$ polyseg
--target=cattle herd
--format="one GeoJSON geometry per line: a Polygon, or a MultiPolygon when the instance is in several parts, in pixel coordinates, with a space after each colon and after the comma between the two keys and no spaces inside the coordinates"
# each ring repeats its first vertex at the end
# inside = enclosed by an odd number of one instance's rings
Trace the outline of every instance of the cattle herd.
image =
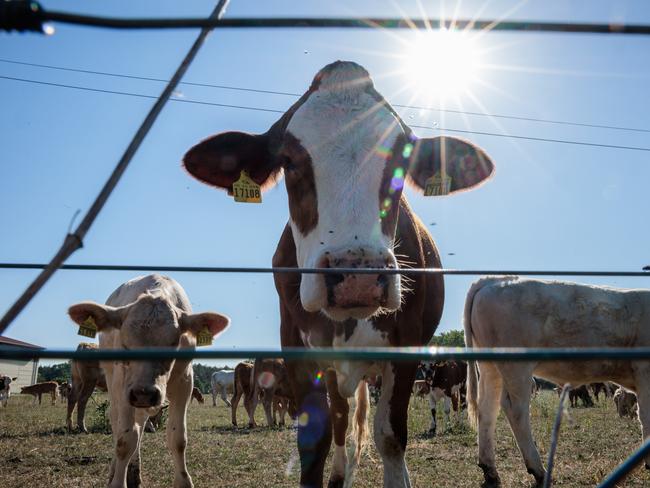
{"type": "MultiPolygon", "coordinates": [[[[483,149],[455,137],[418,138],[377,90],[365,69],[355,63],[338,61],[322,69],[302,97],[263,134],[228,132],[209,137],[190,149],[183,158],[184,168],[197,180],[232,193],[235,183],[244,176],[266,189],[285,175],[289,217],[273,257],[274,267],[328,268],[327,274],[275,273],[274,278],[279,299],[281,347],[392,347],[428,345],[440,320],[444,301],[444,282],[441,274],[420,274],[407,277],[380,272],[402,267],[441,268],[440,255],[431,236],[402,194],[405,183],[431,197],[471,190],[491,178],[495,166],[483,149]],[[352,274],[349,268],[373,268],[372,274],[352,274]]],[[[546,474],[531,433],[529,410],[535,375],[561,385],[613,382],[618,389],[614,397],[620,415],[639,415],[645,439],[650,435],[650,364],[641,361],[535,362],[510,363],[441,361],[429,363],[339,360],[335,361],[260,359],[238,364],[234,371],[216,371],[211,378],[212,402],[216,407],[218,395],[232,411],[232,425],[238,425],[237,408],[242,396],[250,427],[255,427],[254,411],[261,400],[268,426],[283,425],[288,413],[295,423],[301,487],[321,487],[325,481],[325,461],[334,441],[328,488],[351,486],[362,448],[371,434],[368,425],[370,403],[376,404],[372,436],[383,465],[384,488],[411,487],[406,461],[408,407],[413,391],[429,399],[432,416],[429,434],[437,434],[436,405],[442,399],[446,422],[467,405],[469,422],[478,431],[478,461],[488,487],[501,484],[495,461],[495,430],[498,411],[503,408],[528,470],[539,485],[546,474]]],[[[474,283],[466,296],[464,328],[466,347],[615,347],[650,346],[650,292],[511,277],[486,277],[474,283]]],[[[167,407],[167,445],[174,461],[174,487],[193,487],[185,456],[187,443],[186,412],[193,397],[203,404],[203,394],[194,387],[190,360],[158,361],[73,362],[71,384],[42,383],[22,389],[39,399],[47,392],[55,402],[58,390],[68,399],[67,426],[72,431],[72,411],[77,408],[77,428],[85,432],[84,413],[89,397],[96,388],[108,391],[114,452],[109,468],[109,487],[140,486],[140,446],[146,421],[167,407]]],[[[151,275],[132,279],[118,286],[103,304],[83,301],[68,308],[71,319],[82,327],[93,326],[99,333],[99,349],[139,349],[151,347],[193,349],[201,335],[216,336],[230,325],[229,317],[213,312],[194,313],[182,285],[167,276],[151,275]]],[[[0,399],[6,405],[12,378],[0,377],[0,399]]],[[[79,348],[97,348],[84,342],[79,348]]]]}

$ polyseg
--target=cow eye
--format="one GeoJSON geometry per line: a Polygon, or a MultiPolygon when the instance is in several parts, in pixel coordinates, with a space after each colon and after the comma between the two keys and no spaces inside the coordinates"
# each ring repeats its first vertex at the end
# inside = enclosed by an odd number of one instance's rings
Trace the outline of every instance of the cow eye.
{"type": "Polygon", "coordinates": [[[288,156],[284,156],[283,166],[286,173],[287,172],[293,172],[297,170],[297,167],[292,160],[288,156]]]}

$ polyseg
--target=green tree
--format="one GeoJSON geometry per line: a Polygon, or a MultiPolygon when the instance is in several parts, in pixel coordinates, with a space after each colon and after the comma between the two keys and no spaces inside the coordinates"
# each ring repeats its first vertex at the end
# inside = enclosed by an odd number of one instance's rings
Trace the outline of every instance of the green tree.
{"type": "Polygon", "coordinates": [[[439,335],[434,336],[430,342],[430,345],[438,346],[443,347],[465,347],[464,336],[464,332],[461,330],[450,330],[452,331],[443,332],[439,335]]]}
{"type": "Polygon", "coordinates": [[[51,381],[55,381],[59,383],[63,383],[71,381],[71,368],[69,360],[68,362],[56,364],[49,366],[39,366],[37,382],[51,381]]]}

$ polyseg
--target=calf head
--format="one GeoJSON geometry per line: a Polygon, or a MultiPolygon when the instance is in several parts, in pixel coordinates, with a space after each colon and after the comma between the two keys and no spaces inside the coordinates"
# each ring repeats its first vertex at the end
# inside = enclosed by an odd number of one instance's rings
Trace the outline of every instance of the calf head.
{"type": "MultiPolygon", "coordinates": [[[[450,194],[476,186],[492,174],[494,166],[483,151],[468,143],[453,137],[417,138],[375,88],[367,71],[356,63],[339,61],[325,67],[317,74],[308,90],[266,133],[257,135],[239,132],[227,132],[210,137],[190,149],[184,157],[183,164],[191,175],[208,184],[231,191],[243,170],[263,188],[271,186],[284,173],[288,195],[290,221],[299,267],[396,269],[395,236],[399,203],[405,180],[421,191],[430,177],[439,174],[451,176],[450,194]]],[[[333,320],[364,319],[383,311],[399,309],[402,300],[399,274],[303,274],[300,286],[300,299],[304,309],[311,312],[322,311],[333,320]]]]}
{"type": "MultiPolygon", "coordinates": [[[[177,308],[164,297],[147,294],[143,294],[133,303],[120,307],[113,307],[92,302],[84,302],[71,306],[68,312],[73,321],[81,325],[91,316],[100,332],[117,332],[119,336],[119,344],[125,350],[155,347],[178,349],[183,345],[195,345],[197,334],[207,329],[212,336],[216,336],[229,325],[228,317],[212,312],[193,314],[187,313],[177,308]]],[[[132,406],[140,408],[159,408],[165,400],[167,382],[174,364],[174,360],[158,361],[126,361],[119,363],[123,369],[126,398],[132,406]]]]}

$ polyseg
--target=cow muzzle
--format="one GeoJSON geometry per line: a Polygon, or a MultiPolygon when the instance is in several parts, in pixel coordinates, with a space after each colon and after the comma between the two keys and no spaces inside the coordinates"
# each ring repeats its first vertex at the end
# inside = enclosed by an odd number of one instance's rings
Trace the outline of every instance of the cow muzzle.
{"type": "MultiPolygon", "coordinates": [[[[348,318],[364,319],[371,316],[381,309],[396,309],[399,304],[399,276],[379,273],[362,274],[341,272],[322,275],[326,297],[326,304],[323,308],[324,312],[335,320],[344,320],[348,318]]],[[[325,251],[317,263],[317,267],[332,269],[344,269],[348,268],[363,269],[371,268],[376,269],[392,269],[396,267],[395,259],[392,253],[387,250],[376,251],[361,247],[332,251],[325,251]]]]}
{"type": "Polygon", "coordinates": [[[146,386],[144,387],[135,387],[130,389],[128,396],[129,402],[133,407],[140,408],[146,408],[159,407],[162,402],[162,395],[160,389],[155,386],[146,386]]]}

